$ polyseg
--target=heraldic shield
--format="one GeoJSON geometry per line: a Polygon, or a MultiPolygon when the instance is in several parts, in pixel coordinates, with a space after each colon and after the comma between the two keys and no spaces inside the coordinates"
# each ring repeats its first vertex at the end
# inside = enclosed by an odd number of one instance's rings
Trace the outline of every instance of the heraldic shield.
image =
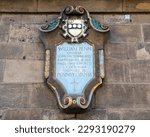
{"type": "Polygon", "coordinates": [[[89,12],[84,8],[80,6],[74,7],[76,6],[67,6],[61,13],[58,17],[54,19],[47,24],[40,27],[40,37],[44,45],[45,49],[45,76],[46,82],[48,86],[55,94],[57,98],[58,103],[61,109],[67,113],[81,113],[85,111],[90,105],[94,91],[101,85],[102,85],[102,81],[105,75],[104,72],[104,55],[103,50],[105,39],[105,34],[109,31],[109,27],[103,25],[98,21],[94,18],[90,17],[89,12]]]}

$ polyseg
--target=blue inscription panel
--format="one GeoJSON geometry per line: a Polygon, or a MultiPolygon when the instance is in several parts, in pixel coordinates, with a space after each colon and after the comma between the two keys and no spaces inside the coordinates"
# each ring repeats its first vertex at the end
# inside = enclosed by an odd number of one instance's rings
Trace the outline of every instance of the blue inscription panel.
{"type": "Polygon", "coordinates": [[[94,59],[93,46],[86,42],[80,43],[69,43],[65,42],[57,46],[56,51],[56,66],[55,77],[61,84],[67,93],[70,95],[76,94],[77,95],[82,95],[83,93],[83,91],[86,86],[94,77],[94,59]]]}

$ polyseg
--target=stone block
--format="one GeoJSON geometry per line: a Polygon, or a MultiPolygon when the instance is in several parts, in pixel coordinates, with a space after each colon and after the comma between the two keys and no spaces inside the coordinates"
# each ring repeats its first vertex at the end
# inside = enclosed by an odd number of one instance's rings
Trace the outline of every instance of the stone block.
{"type": "Polygon", "coordinates": [[[3,80],[4,73],[5,65],[5,61],[4,60],[0,60],[0,82],[4,81],[3,80]]]}
{"type": "Polygon", "coordinates": [[[6,24],[0,23],[0,42],[8,42],[9,38],[9,30],[10,26],[6,24]]]}
{"type": "Polygon", "coordinates": [[[10,109],[6,111],[5,112],[3,118],[3,119],[8,120],[59,120],[68,119],[75,118],[75,115],[73,114],[65,114],[60,112],[60,111],[49,109],[42,109],[36,108],[34,109],[10,109]]]}
{"type": "Polygon", "coordinates": [[[29,113],[27,109],[8,109],[4,112],[3,117],[2,119],[5,120],[28,120],[29,118],[29,113]]]}
{"type": "Polygon", "coordinates": [[[104,15],[104,22],[109,25],[110,25],[114,24],[112,25],[116,24],[118,25],[121,24],[130,24],[131,22],[131,20],[130,19],[126,19],[125,16],[126,15],[121,15],[115,14],[111,15],[108,14],[104,15]]]}
{"type": "Polygon", "coordinates": [[[107,119],[110,120],[121,120],[121,115],[120,111],[118,111],[108,110],[107,113],[107,119]]]}
{"type": "Polygon", "coordinates": [[[80,5],[85,7],[91,12],[149,12],[150,10],[150,5],[149,0],[116,0],[112,1],[102,0],[96,1],[98,0],[87,0],[86,2],[81,0],[72,1],[66,0],[60,1],[62,0],[50,0],[52,1],[46,0],[32,0],[28,1],[10,0],[12,1],[6,0],[0,0],[0,11],[3,12],[25,12],[23,13],[32,12],[59,12],[67,5],[80,5]],[[92,7],[91,5],[92,3],[92,7]]]}
{"type": "Polygon", "coordinates": [[[129,65],[128,61],[118,61],[111,59],[107,59],[106,57],[105,62],[105,75],[106,73],[105,79],[104,79],[106,83],[126,83],[130,81],[129,76],[129,65]]]}
{"type": "Polygon", "coordinates": [[[109,34],[109,39],[107,40],[113,43],[129,42],[141,42],[141,37],[142,37],[141,33],[141,29],[140,26],[136,25],[120,25],[116,26],[111,26],[109,34]]]}
{"type": "Polygon", "coordinates": [[[85,113],[81,114],[77,114],[76,117],[77,119],[82,120],[106,120],[106,110],[104,109],[93,109],[85,113]]]}
{"type": "Polygon", "coordinates": [[[149,76],[150,72],[150,67],[149,63],[150,65],[150,60],[134,60],[130,62],[130,74],[129,74],[131,78],[131,82],[138,83],[150,83],[150,74],[149,76]]]}
{"type": "Polygon", "coordinates": [[[25,24],[12,24],[14,25],[10,25],[9,41],[10,42],[40,42],[39,35],[39,25],[25,24]]]}
{"type": "Polygon", "coordinates": [[[105,109],[112,108],[133,108],[134,98],[134,91],[133,86],[129,84],[130,85],[124,84],[104,84],[103,86],[96,91],[96,108],[100,108],[101,110],[101,108],[105,109]]]}
{"type": "Polygon", "coordinates": [[[23,49],[22,45],[20,45],[16,43],[0,43],[0,59],[21,59],[23,56],[23,49]]]}
{"type": "Polygon", "coordinates": [[[44,60],[45,58],[45,51],[44,47],[42,43],[26,43],[22,44],[23,46],[23,57],[27,60],[44,60]]]}
{"type": "Polygon", "coordinates": [[[44,57],[45,53],[43,52],[45,52],[43,44],[39,43],[27,43],[29,42],[25,43],[25,42],[20,45],[18,42],[10,42],[8,43],[4,42],[0,42],[0,59],[18,59],[35,60],[44,60],[45,56],[44,57]]]}
{"type": "Polygon", "coordinates": [[[136,84],[134,88],[134,106],[137,108],[149,108],[150,104],[150,84],[136,84]]]}
{"type": "Polygon", "coordinates": [[[123,7],[123,11],[126,12],[149,12],[150,10],[150,1],[148,0],[124,0],[123,7]]]}
{"type": "Polygon", "coordinates": [[[22,1],[18,0],[10,0],[12,1],[8,0],[0,0],[0,11],[3,12],[36,12],[37,10],[37,0],[29,0],[31,1],[25,0],[22,1]]]}
{"type": "Polygon", "coordinates": [[[10,84],[6,85],[0,84],[0,108],[20,108],[25,106],[25,104],[23,102],[23,86],[21,85],[13,84],[15,85],[10,84]]]}
{"type": "Polygon", "coordinates": [[[40,84],[28,85],[24,86],[24,90],[25,94],[27,91],[29,95],[28,97],[29,101],[28,107],[31,108],[43,108],[54,109],[58,109],[57,100],[55,96],[51,90],[45,85],[47,84],[42,83],[44,84],[40,84]]]}
{"type": "Polygon", "coordinates": [[[150,44],[145,43],[141,43],[137,45],[137,47],[136,56],[138,60],[143,60],[150,59],[150,44]]]}
{"type": "Polygon", "coordinates": [[[145,42],[150,42],[150,25],[144,25],[143,27],[144,39],[145,42]]]}
{"type": "Polygon", "coordinates": [[[21,15],[19,14],[2,14],[1,22],[6,25],[7,23],[7,25],[14,24],[20,24],[21,22],[21,15]]]}
{"type": "Polygon", "coordinates": [[[88,11],[93,12],[109,12],[113,11],[114,12],[118,12],[122,11],[122,1],[118,0],[109,1],[103,0],[98,0],[100,1],[94,0],[88,0],[84,1],[80,0],[73,1],[67,0],[50,0],[52,1],[46,0],[38,0],[38,12],[59,12],[63,10],[66,5],[74,5],[79,6],[77,5],[84,6],[88,11]]]}
{"type": "Polygon", "coordinates": [[[3,109],[0,109],[0,120],[4,119],[3,118],[4,109],[3,111],[3,109]]]}
{"type": "Polygon", "coordinates": [[[4,82],[7,83],[36,83],[43,82],[44,80],[43,75],[44,69],[43,71],[44,67],[44,63],[43,61],[33,60],[6,60],[6,63],[4,77],[4,82]]]}
{"type": "Polygon", "coordinates": [[[122,115],[123,115],[123,120],[150,120],[150,110],[146,110],[140,109],[142,110],[138,109],[140,110],[129,110],[125,111],[122,115]]]}
{"type": "Polygon", "coordinates": [[[42,15],[30,14],[23,14],[22,17],[22,24],[44,24],[42,23],[46,22],[46,15],[42,15]]]}
{"type": "Polygon", "coordinates": [[[132,23],[137,24],[145,24],[150,23],[150,18],[149,14],[132,14],[132,23]]]}
{"type": "Polygon", "coordinates": [[[113,59],[118,60],[125,60],[132,59],[136,59],[136,52],[137,44],[121,43],[107,43],[105,46],[105,58],[113,59]]]}
{"type": "Polygon", "coordinates": [[[75,119],[75,114],[67,114],[63,113],[59,110],[49,109],[44,109],[46,110],[42,111],[42,118],[40,119],[47,120],[66,120],[75,119]]]}

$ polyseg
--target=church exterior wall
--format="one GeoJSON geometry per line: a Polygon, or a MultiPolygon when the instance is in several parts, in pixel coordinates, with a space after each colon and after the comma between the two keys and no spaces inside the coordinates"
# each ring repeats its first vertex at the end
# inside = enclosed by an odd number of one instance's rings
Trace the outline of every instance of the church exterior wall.
{"type": "Polygon", "coordinates": [[[63,1],[59,0],[38,0],[22,1],[16,0],[12,1],[6,0],[0,0],[0,119],[67,119],[100,119],[104,120],[111,119],[150,119],[150,13],[150,5],[149,0],[123,0],[115,0],[111,1],[101,0],[98,1],[94,0],[89,0],[85,1],[79,0],[72,1],[66,0],[63,1]],[[42,43],[39,38],[38,28],[44,23],[53,18],[58,16],[60,11],[67,5],[77,5],[75,4],[84,6],[91,14],[94,17],[98,20],[110,26],[110,32],[104,49],[105,53],[105,70],[106,76],[103,82],[103,86],[96,91],[94,95],[90,110],[82,114],[67,114],[63,113],[59,110],[55,96],[46,86],[44,78],[44,49],[42,43]]]}

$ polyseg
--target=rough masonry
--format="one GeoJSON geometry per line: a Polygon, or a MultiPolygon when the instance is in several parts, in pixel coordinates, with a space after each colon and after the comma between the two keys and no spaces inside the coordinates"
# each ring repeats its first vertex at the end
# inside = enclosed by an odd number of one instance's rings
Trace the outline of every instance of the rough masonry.
{"type": "Polygon", "coordinates": [[[95,1],[96,8],[90,7],[91,0],[87,2],[80,0],[78,2],[74,1],[70,4],[80,4],[85,7],[90,11],[92,16],[104,23],[109,25],[111,28],[107,42],[105,46],[105,60],[106,76],[104,80],[104,84],[102,88],[99,88],[94,97],[91,107],[91,111],[81,114],[65,114],[59,111],[56,99],[53,93],[49,91],[44,82],[44,49],[39,37],[38,28],[45,22],[53,18],[58,16],[58,12],[67,4],[71,2],[67,0],[61,1],[39,0],[23,1],[15,0],[11,1],[7,0],[0,0],[0,119],[103,119],[150,119],[150,13],[149,15],[150,7],[149,0],[133,0],[132,2],[129,0],[116,0],[112,3],[105,0],[95,1]],[[127,14],[131,18],[125,18],[127,14]]]}

